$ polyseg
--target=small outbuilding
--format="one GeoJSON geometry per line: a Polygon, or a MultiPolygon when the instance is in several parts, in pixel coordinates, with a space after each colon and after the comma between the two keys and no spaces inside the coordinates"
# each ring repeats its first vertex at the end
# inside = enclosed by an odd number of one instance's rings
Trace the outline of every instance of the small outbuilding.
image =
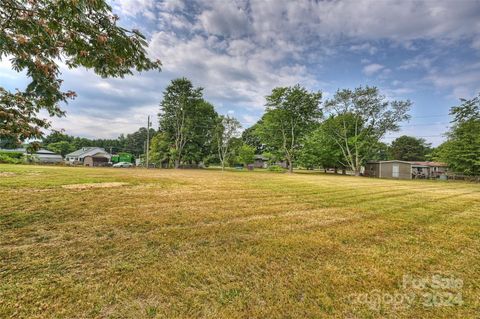
{"type": "Polygon", "coordinates": [[[102,148],[98,147],[84,147],[74,152],[70,153],[65,156],[66,161],[71,164],[77,165],[92,166],[107,166],[111,159],[111,155],[102,148]]]}
{"type": "Polygon", "coordinates": [[[437,178],[446,174],[447,166],[445,163],[435,162],[420,162],[410,161],[390,160],[388,161],[369,161],[365,166],[364,174],[365,176],[381,178],[406,179],[411,179],[424,178],[422,179],[437,178]]]}
{"type": "Polygon", "coordinates": [[[57,154],[51,151],[43,149],[40,149],[33,155],[34,161],[38,161],[40,163],[59,163],[63,162],[63,157],[59,154],[57,154]]]}
{"type": "Polygon", "coordinates": [[[288,163],[284,160],[280,160],[274,161],[269,163],[270,159],[268,157],[261,155],[254,155],[254,159],[253,166],[255,168],[267,168],[270,166],[279,166],[286,169],[288,168],[288,163]]]}
{"type": "Polygon", "coordinates": [[[253,166],[256,168],[267,168],[268,166],[268,158],[262,155],[254,155],[254,161],[253,166]]]}

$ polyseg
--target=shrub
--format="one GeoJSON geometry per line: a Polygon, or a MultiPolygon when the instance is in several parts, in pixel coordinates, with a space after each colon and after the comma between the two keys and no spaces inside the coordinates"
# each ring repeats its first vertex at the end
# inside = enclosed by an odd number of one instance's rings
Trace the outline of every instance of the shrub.
{"type": "Polygon", "coordinates": [[[268,165],[268,170],[274,172],[284,172],[285,170],[285,169],[278,165],[270,165],[269,167],[268,165]]]}
{"type": "Polygon", "coordinates": [[[19,158],[15,156],[8,156],[11,154],[3,152],[1,153],[0,154],[0,163],[15,164],[19,164],[24,163],[23,158],[22,160],[23,155],[23,154],[19,153],[22,155],[22,157],[19,158]]]}
{"type": "Polygon", "coordinates": [[[0,151],[0,156],[3,156],[18,159],[22,159],[23,157],[23,153],[21,152],[10,152],[0,151]]]}

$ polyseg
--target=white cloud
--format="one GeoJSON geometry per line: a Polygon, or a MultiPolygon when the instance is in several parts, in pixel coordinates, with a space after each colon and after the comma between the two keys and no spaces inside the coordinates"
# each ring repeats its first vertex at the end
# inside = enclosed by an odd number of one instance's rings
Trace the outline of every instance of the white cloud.
{"type": "Polygon", "coordinates": [[[368,76],[370,76],[378,72],[383,69],[384,69],[384,66],[380,64],[374,63],[372,64],[370,64],[363,67],[363,73],[368,76]]]}
{"type": "Polygon", "coordinates": [[[362,44],[358,44],[352,45],[350,46],[350,50],[356,52],[368,52],[370,55],[374,55],[377,51],[378,53],[378,48],[369,43],[364,43],[362,44]]]}
{"type": "Polygon", "coordinates": [[[430,69],[435,60],[435,57],[428,57],[421,55],[419,55],[411,59],[409,59],[403,62],[398,69],[402,70],[406,70],[422,68],[427,70],[431,70],[430,69]]]}
{"type": "Polygon", "coordinates": [[[480,50],[480,35],[476,36],[472,41],[472,45],[471,43],[472,48],[479,50],[480,50]]]}
{"type": "MultiPolygon", "coordinates": [[[[68,113],[66,117],[56,118],[52,118],[52,126],[57,130],[64,129],[67,134],[77,136],[83,136],[89,138],[115,138],[122,134],[126,134],[134,132],[140,127],[146,127],[147,115],[152,115],[158,113],[158,108],[155,104],[150,106],[138,107],[134,109],[125,110],[121,113],[107,118],[95,118],[90,114],[83,114],[76,112],[68,113]]],[[[157,127],[158,123],[157,119],[154,115],[151,119],[153,123],[153,127],[157,127]]]]}
{"type": "Polygon", "coordinates": [[[225,36],[237,37],[248,34],[249,30],[249,25],[248,16],[245,10],[239,7],[232,1],[215,1],[211,3],[216,5],[215,6],[202,12],[198,17],[199,27],[208,33],[216,35],[225,36]]]}
{"type": "Polygon", "coordinates": [[[408,46],[412,45],[411,40],[422,39],[456,39],[480,32],[479,5],[474,1],[451,1],[447,0],[434,2],[402,1],[321,1],[315,2],[306,0],[296,1],[278,0],[280,1],[251,1],[251,8],[253,25],[257,34],[271,36],[277,33],[288,37],[297,36],[304,39],[313,34],[328,38],[333,37],[344,36],[366,40],[389,39],[404,42],[408,46]]]}
{"type": "Polygon", "coordinates": [[[130,16],[141,15],[153,21],[156,17],[155,12],[155,2],[150,0],[118,0],[120,1],[114,2],[114,6],[116,10],[120,12],[124,16],[130,16]]]}
{"type": "Polygon", "coordinates": [[[164,71],[179,76],[186,76],[192,79],[195,85],[202,85],[208,98],[218,101],[234,103],[246,109],[255,109],[262,110],[264,106],[264,98],[274,86],[291,85],[299,83],[313,87],[318,83],[305,66],[294,64],[288,66],[278,67],[275,62],[282,60],[292,53],[292,48],[279,46],[263,48],[255,45],[246,40],[236,40],[230,41],[224,46],[225,41],[215,37],[194,36],[190,39],[179,39],[175,34],[164,32],[158,32],[153,35],[150,46],[153,53],[163,61],[170,61],[164,66],[164,71]],[[225,52],[218,52],[214,47],[226,47],[225,52]]]}
{"type": "Polygon", "coordinates": [[[184,17],[184,16],[173,13],[167,12],[160,12],[158,13],[159,17],[159,25],[160,29],[176,28],[177,29],[189,29],[193,28],[193,24],[184,17]]]}
{"type": "Polygon", "coordinates": [[[184,10],[185,8],[185,4],[183,0],[165,0],[159,4],[159,9],[166,11],[172,12],[176,10],[184,10]]]}

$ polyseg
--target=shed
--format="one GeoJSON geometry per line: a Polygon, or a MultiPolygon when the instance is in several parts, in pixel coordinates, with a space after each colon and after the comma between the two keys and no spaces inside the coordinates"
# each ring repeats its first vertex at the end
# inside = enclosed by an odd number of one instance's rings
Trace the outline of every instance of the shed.
{"type": "Polygon", "coordinates": [[[366,163],[364,174],[366,176],[381,178],[411,179],[411,166],[410,162],[395,160],[390,161],[371,161],[366,163]]]}
{"type": "Polygon", "coordinates": [[[254,162],[253,164],[255,168],[267,168],[268,166],[268,158],[262,155],[254,155],[254,162]]]}
{"type": "Polygon", "coordinates": [[[36,160],[41,163],[59,163],[63,162],[63,157],[60,155],[48,150],[43,149],[39,149],[34,155],[35,159],[36,160]]]}
{"type": "Polygon", "coordinates": [[[447,169],[447,165],[445,163],[435,162],[419,162],[395,160],[391,160],[387,161],[369,161],[365,166],[364,176],[383,178],[404,179],[421,178],[438,178],[446,173],[447,169]]]}

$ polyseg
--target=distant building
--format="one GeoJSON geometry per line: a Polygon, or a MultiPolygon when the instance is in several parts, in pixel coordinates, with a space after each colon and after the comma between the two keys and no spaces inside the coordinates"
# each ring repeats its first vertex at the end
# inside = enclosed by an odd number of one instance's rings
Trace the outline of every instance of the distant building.
{"type": "Polygon", "coordinates": [[[254,155],[254,162],[253,164],[255,168],[267,168],[268,166],[268,158],[264,156],[260,155],[254,155]]]}
{"type": "Polygon", "coordinates": [[[447,166],[445,163],[437,162],[425,162],[409,161],[391,160],[389,161],[369,161],[365,166],[364,174],[365,176],[381,178],[406,179],[413,179],[422,178],[427,179],[434,178],[438,178],[446,174],[447,170],[447,166]]]}
{"type": "Polygon", "coordinates": [[[58,163],[63,162],[63,157],[60,155],[48,150],[44,149],[40,149],[34,153],[32,155],[28,153],[26,148],[18,148],[16,149],[0,149],[1,152],[22,153],[24,156],[31,155],[32,161],[34,162],[47,164],[48,163],[58,163]]]}
{"type": "Polygon", "coordinates": [[[262,155],[254,155],[254,159],[253,166],[255,168],[267,168],[270,166],[279,166],[286,169],[288,166],[287,162],[284,160],[279,160],[269,163],[270,159],[262,155]]]}
{"type": "Polygon", "coordinates": [[[111,155],[102,148],[98,147],[84,147],[74,152],[70,153],[65,156],[65,159],[68,163],[72,164],[88,166],[106,166],[110,161],[111,155]]]}

